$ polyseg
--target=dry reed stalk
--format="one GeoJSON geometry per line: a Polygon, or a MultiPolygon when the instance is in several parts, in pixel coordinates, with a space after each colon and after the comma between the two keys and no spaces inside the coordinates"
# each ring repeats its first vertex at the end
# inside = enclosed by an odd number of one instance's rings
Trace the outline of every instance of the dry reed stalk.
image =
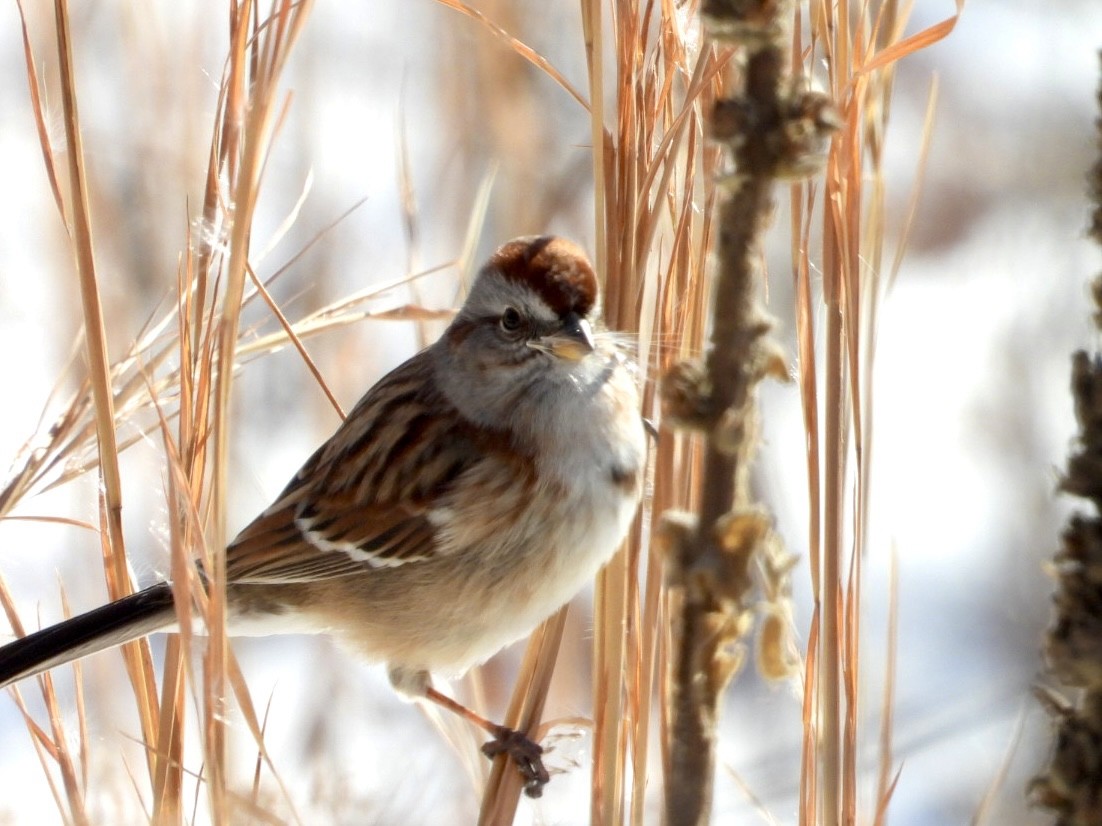
{"type": "MultiPolygon", "coordinates": [[[[68,192],[63,194],[57,184],[52,147],[43,143],[43,150],[61,216],[66,225],[75,258],[80,295],[100,474],[100,519],[105,578],[110,598],[119,598],[133,591],[122,533],[122,498],[115,427],[115,410],[105,332],[94,258],[90,207],[78,106],[68,6],[66,0],[56,0],[54,8],[56,42],[64,118],[68,192]]],[[[125,646],[123,650],[145,741],[150,742],[156,737],[155,722],[156,693],[148,645],[143,641],[125,646]]],[[[60,767],[74,814],[84,810],[76,801],[80,795],[71,772],[71,759],[67,756],[50,680],[42,680],[61,753],[60,767]]],[[[33,85],[37,81],[24,25],[24,42],[29,79],[33,85]]],[[[46,138],[41,129],[42,115],[39,110],[40,139],[46,138]]],[[[148,761],[148,770],[153,773],[153,760],[148,761]]],[[[40,107],[36,89],[33,102],[40,107]]]]}
{"type": "MultiPolygon", "coordinates": [[[[178,586],[177,609],[184,629],[180,645],[171,641],[165,663],[164,694],[158,699],[146,642],[131,645],[139,654],[127,658],[149,764],[154,822],[170,823],[182,820],[183,674],[187,657],[192,599],[202,607],[212,634],[202,703],[206,716],[206,782],[213,820],[223,822],[229,815],[224,772],[223,720],[224,668],[255,736],[261,737],[239,674],[225,652],[218,592],[209,602],[192,565],[195,548],[204,546],[204,528],[219,516],[224,486],[208,489],[213,477],[225,473],[225,419],[232,373],[244,350],[238,350],[238,317],[247,298],[243,285],[248,256],[249,225],[275,120],[273,116],[279,73],[303,23],[310,4],[284,2],[264,21],[256,3],[236,3],[231,10],[234,50],[223,85],[221,122],[212,149],[204,211],[210,233],[197,260],[189,254],[180,276],[180,302],[174,311],[140,337],[122,359],[109,364],[95,273],[91,221],[80,140],[68,13],[64,0],[57,0],[56,13],[68,160],[67,191],[59,186],[54,156],[45,132],[39,82],[24,22],[24,47],[34,113],[51,186],[74,243],[92,376],[50,429],[47,449],[26,452],[23,467],[0,495],[0,510],[6,513],[26,494],[66,481],[89,467],[63,467],[64,461],[98,446],[92,465],[102,473],[101,534],[110,596],[115,599],[131,589],[121,534],[118,452],[155,428],[162,431],[169,456],[171,499],[180,518],[171,522],[174,579],[178,586]],[[160,418],[138,436],[120,444],[115,441],[116,420],[142,409],[155,410],[160,418]],[[212,242],[219,228],[230,227],[228,266],[238,277],[229,279],[221,269],[226,259],[212,242]],[[212,429],[221,436],[222,453],[207,457],[212,429]],[[180,366],[166,376],[162,369],[175,352],[180,366]],[[168,417],[178,418],[177,442],[170,436],[168,417]],[[166,393],[177,410],[163,413],[166,393]],[[171,336],[172,318],[180,319],[176,339],[171,336]]],[[[58,715],[50,677],[40,679],[56,736],[50,751],[61,770],[71,818],[85,822],[81,800],[88,782],[77,783],[58,715]]],[[[14,629],[22,634],[9,599],[4,600],[14,629]]],[[[328,323],[348,323],[347,313],[335,312],[328,323]]],[[[80,722],[83,731],[83,702],[78,690],[80,722]]],[[[270,350],[283,343],[273,339],[263,346],[270,350]]],[[[293,331],[285,330],[284,340],[296,340],[293,331]]]]}
{"type": "MultiPolygon", "coordinates": [[[[864,552],[872,414],[871,379],[877,308],[890,279],[880,272],[885,220],[880,150],[890,108],[894,63],[950,34],[964,4],[957,2],[957,14],[912,36],[903,37],[910,6],[890,0],[877,6],[812,3],[810,18],[811,43],[803,53],[805,67],[825,61],[830,93],[840,112],[842,126],[831,142],[822,194],[812,183],[795,186],[791,200],[800,359],[799,379],[808,435],[808,472],[811,508],[809,535],[811,573],[816,595],[815,621],[821,631],[814,675],[809,668],[805,685],[816,694],[813,703],[805,705],[805,751],[800,823],[852,823],[857,816],[857,757],[859,746],[861,567],[864,552]],[[825,306],[825,367],[821,382],[814,369],[812,290],[809,285],[812,212],[821,203],[823,298],[825,306]],[[824,391],[822,431],[816,418],[821,383],[824,391]],[[845,546],[845,525],[854,525],[851,545],[845,546]],[[852,472],[856,490],[851,499],[846,486],[852,472]],[[872,193],[866,196],[866,181],[872,180],[872,193]]],[[[895,784],[882,781],[890,774],[890,749],[881,749],[881,792],[887,796],[895,784]]],[[[886,809],[887,800],[877,799],[877,812],[886,809]]],[[[897,270],[902,254],[902,243],[893,262],[897,270]]]]}
{"type": "MultiPolygon", "coordinates": [[[[86,737],[82,736],[80,760],[75,760],[70,750],[61,717],[60,708],[52,677],[49,673],[39,676],[38,681],[49,718],[51,733],[47,732],[37,725],[28,711],[18,690],[14,690],[15,701],[27,727],[50,785],[57,808],[72,822],[78,824],[89,824],[91,821],[85,807],[83,790],[86,786],[87,776],[83,772],[81,779],[77,779],[77,764],[84,766],[86,737]],[[49,767],[49,762],[57,766],[65,793],[63,797],[57,787],[49,767]]],[[[19,636],[25,635],[25,629],[15,609],[11,594],[5,582],[0,577],[0,603],[3,607],[13,630],[19,636]]],[[[84,729],[82,712],[81,717],[82,734],[84,729]]]]}
{"type": "MultiPolygon", "coordinates": [[[[198,262],[202,270],[192,281],[199,291],[192,336],[205,343],[204,381],[195,388],[201,392],[193,407],[203,425],[202,431],[189,430],[192,463],[181,468],[196,513],[202,513],[201,528],[197,531],[207,582],[205,589],[193,574],[177,581],[176,609],[187,611],[185,604],[193,600],[201,607],[207,635],[202,680],[205,785],[214,822],[225,822],[232,811],[227,797],[226,744],[227,695],[232,691],[263,754],[263,740],[244,682],[230,653],[226,635],[225,575],[225,501],[228,488],[231,396],[241,312],[246,297],[252,221],[260,191],[262,172],[280,119],[277,104],[279,78],[308,15],[311,3],[276,2],[265,19],[256,3],[245,1],[230,6],[230,56],[223,81],[218,126],[212,145],[205,198],[207,227],[225,234],[227,249],[221,254],[205,249],[198,262]]],[[[190,647],[185,631],[184,651],[190,647]]]]}
{"type": "Polygon", "coordinates": [[[897,555],[893,549],[890,559],[888,604],[890,613],[888,620],[887,640],[888,648],[885,658],[885,672],[884,687],[881,702],[881,714],[878,763],[879,767],[875,799],[877,803],[873,819],[874,826],[883,826],[887,821],[890,800],[900,777],[901,767],[896,768],[893,752],[894,718],[894,694],[895,690],[898,634],[898,602],[899,584],[897,555]]]}
{"type": "MultiPolygon", "coordinates": [[[[645,379],[644,412],[658,418],[654,379],[674,362],[701,350],[708,294],[703,255],[712,233],[710,204],[721,156],[702,141],[703,113],[709,109],[726,56],[694,44],[693,7],[678,9],[667,3],[617,3],[610,17],[598,0],[583,0],[581,7],[589,74],[595,191],[596,258],[606,281],[606,315],[611,326],[639,335],[639,356],[645,379]]],[[[599,576],[595,604],[594,675],[595,730],[591,821],[595,824],[643,823],[650,762],[648,737],[656,694],[666,728],[664,687],[657,679],[667,654],[669,601],[662,587],[662,572],[647,541],[654,517],[668,508],[689,506],[699,483],[699,452],[680,438],[662,431],[653,452],[650,501],[625,548],[599,576]]]]}
{"type": "MultiPolygon", "coordinates": [[[[835,124],[829,101],[791,80],[788,35],[792,7],[783,3],[759,7],[710,1],[701,9],[711,36],[736,48],[740,67],[736,90],[715,104],[711,126],[713,137],[729,146],[735,164],[717,209],[716,278],[711,344],[705,365],[682,361],[664,377],[663,394],[667,415],[684,429],[700,431],[705,438],[702,491],[696,514],[668,511],[657,536],[665,553],[669,581],[678,596],[670,671],[669,761],[666,769],[664,819],[669,825],[710,823],[715,765],[715,743],[721,694],[741,665],[738,643],[749,633],[756,596],[755,571],[767,596],[782,603],[787,597],[789,564],[771,533],[769,515],[750,503],[748,466],[757,441],[755,387],[761,378],[786,374],[783,362],[765,337],[771,325],[760,306],[762,238],[773,212],[773,190],[777,181],[811,175],[821,162],[824,145],[835,124]]],[[[763,616],[759,666],[767,676],[782,678],[789,672],[787,610],[781,606],[763,616]]]]}
{"type": "MultiPolygon", "coordinates": [[[[518,674],[518,681],[505,717],[505,725],[528,735],[537,741],[541,739],[538,731],[561,643],[569,606],[564,606],[534,632],[525,652],[524,659],[518,674]]],[[[501,754],[494,759],[492,771],[486,785],[478,820],[479,826],[508,826],[514,820],[522,788],[522,779],[507,755],[501,754]]]]}

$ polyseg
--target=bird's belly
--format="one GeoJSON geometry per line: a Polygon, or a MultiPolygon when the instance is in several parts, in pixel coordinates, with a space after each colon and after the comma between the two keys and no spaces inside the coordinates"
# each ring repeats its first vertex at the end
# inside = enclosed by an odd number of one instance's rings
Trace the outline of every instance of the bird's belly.
{"type": "Polygon", "coordinates": [[[471,625],[478,644],[456,663],[461,671],[471,664],[483,661],[505,646],[528,635],[535,627],[581,591],[615,552],[626,534],[637,507],[637,498],[613,487],[607,487],[602,491],[580,491],[562,502],[563,515],[556,528],[543,531],[533,539],[531,549],[516,554],[515,564],[503,564],[495,587],[488,588],[483,596],[480,614],[471,625]]]}
{"type": "Polygon", "coordinates": [[[379,570],[350,587],[357,591],[346,603],[355,602],[362,621],[334,616],[325,622],[367,657],[411,670],[426,670],[445,676],[457,675],[531,632],[541,622],[576,595],[620,546],[639,502],[635,492],[607,484],[602,490],[576,489],[557,501],[553,510],[532,521],[520,540],[502,541],[488,551],[487,547],[411,564],[419,568],[402,572],[379,570]]]}

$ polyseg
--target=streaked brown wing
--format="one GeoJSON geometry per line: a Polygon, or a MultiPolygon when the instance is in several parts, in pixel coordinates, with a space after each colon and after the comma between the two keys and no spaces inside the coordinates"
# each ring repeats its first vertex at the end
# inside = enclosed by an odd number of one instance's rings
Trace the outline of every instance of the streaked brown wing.
{"type": "Polygon", "coordinates": [[[457,478],[483,460],[476,431],[434,390],[425,353],[421,353],[382,379],[360,401],[336,433],[314,453],[275,502],[239,534],[227,549],[227,579],[232,582],[300,582],[357,574],[373,568],[392,567],[441,554],[429,513],[453,487],[457,478]]]}
{"type": "Polygon", "coordinates": [[[321,517],[325,524],[305,528],[294,507],[266,512],[240,534],[227,551],[227,577],[230,581],[248,583],[303,582],[361,573],[366,569],[393,566],[431,557],[436,551],[433,528],[424,512],[414,513],[400,507],[363,507],[355,503],[333,503],[326,510],[337,515],[331,518],[321,517]]]}

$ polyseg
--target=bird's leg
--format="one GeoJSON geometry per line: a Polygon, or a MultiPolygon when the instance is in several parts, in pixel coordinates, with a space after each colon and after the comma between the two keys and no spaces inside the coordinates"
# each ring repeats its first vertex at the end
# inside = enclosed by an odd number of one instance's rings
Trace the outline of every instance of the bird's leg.
{"type": "Polygon", "coordinates": [[[491,759],[502,753],[507,753],[523,777],[525,794],[531,798],[541,797],[543,786],[549,782],[549,775],[542,762],[543,748],[523,733],[495,723],[479,715],[458,702],[430,686],[425,689],[424,696],[429,700],[467,720],[495,738],[482,746],[482,752],[491,759]]]}

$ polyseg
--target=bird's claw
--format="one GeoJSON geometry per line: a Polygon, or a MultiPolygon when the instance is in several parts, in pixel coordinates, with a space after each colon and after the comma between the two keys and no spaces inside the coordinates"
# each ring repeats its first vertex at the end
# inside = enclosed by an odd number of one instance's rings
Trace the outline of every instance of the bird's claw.
{"type": "Polygon", "coordinates": [[[543,747],[520,732],[503,726],[496,731],[495,738],[482,746],[482,753],[491,759],[503,753],[508,755],[523,777],[525,794],[531,798],[540,798],[543,788],[549,781],[549,775],[542,761],[543,747]]]}

